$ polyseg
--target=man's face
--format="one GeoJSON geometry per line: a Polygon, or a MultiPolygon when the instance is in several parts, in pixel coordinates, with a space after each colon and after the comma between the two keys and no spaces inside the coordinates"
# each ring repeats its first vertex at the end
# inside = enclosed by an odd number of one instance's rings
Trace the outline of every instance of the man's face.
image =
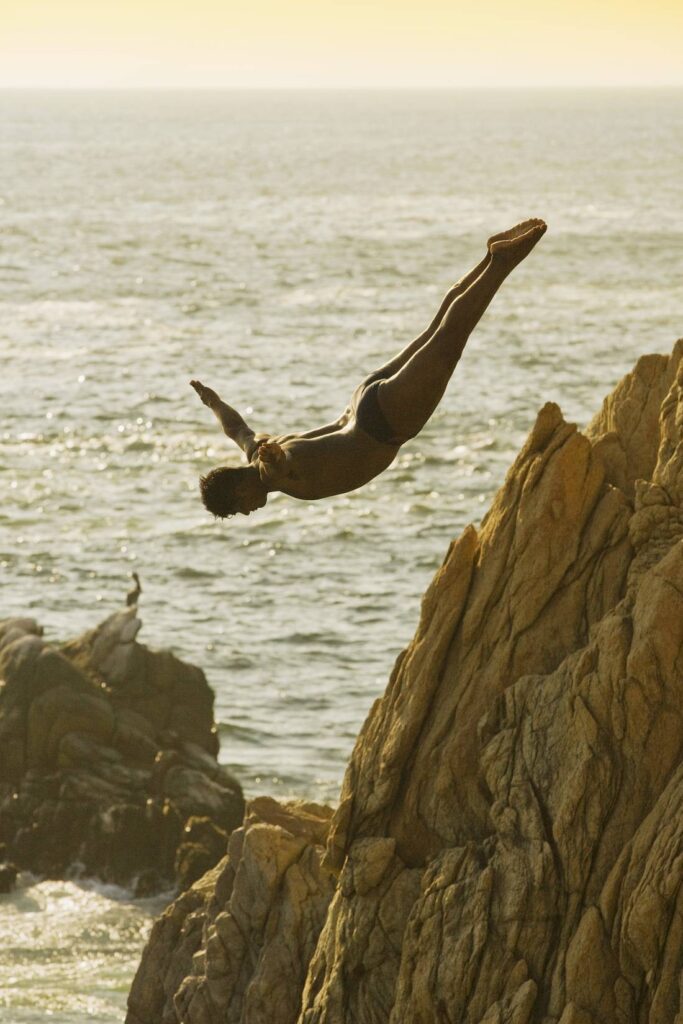
{"type": "Polygon", "coordinates": [[[236,510],[239,514],[248,515],[253,511],[266,505],[267,499],[267,492],[259,479],[242,482],[234,495],[238,504],[236,510]]]}

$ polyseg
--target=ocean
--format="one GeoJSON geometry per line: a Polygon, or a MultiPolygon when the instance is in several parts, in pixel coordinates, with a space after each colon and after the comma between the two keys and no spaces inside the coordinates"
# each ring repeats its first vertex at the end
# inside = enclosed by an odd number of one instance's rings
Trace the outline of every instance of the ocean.
{"type": "MultiPolygon", "coordinates": [[[[222,759],[251,796],[260,793],[334,801],[357,731],[417,624],[421,596],[451,541],[469,521],[478,523],[544,401],[557,401],[567,419],[584,426],[609,390],[643,352],[669,352],[681,329],[683,90],[0,92],[0,299],[1,401],[0,616],[33,614],[58,641],[88,629],[122,604],[133,569],[142,577],[142,640],[202,666],[215,691],[222,759]],[[247,518],[213,521],[198,500],[198,475],[239,454],[188,386],[194,376],[218,390],[259,431],[307,430],[337,417],[359,380],[425,329],[447,288],[482,257],[487,236],[532,215],[546,218],[550,229],[530,258],[508,279],[470,341],[441,405],[421,435],[406,445],[392,467],[361,491],[311,504],[273,495],[266,508],[247,518]]],[[[24,876],[18,893],[0,898],[0,1018],[10,1024],[120,1022],[128,987],[159,900],[137,901],[121,891],[76,880],[57,884],[24,876]]]]}

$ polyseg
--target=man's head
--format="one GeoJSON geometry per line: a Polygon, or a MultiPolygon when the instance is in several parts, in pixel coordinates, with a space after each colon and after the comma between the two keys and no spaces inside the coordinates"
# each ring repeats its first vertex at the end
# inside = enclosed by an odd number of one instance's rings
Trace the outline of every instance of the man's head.
{"type": "Polygon", "coordinates": [[[253,466],[247,467],[218,467],[213,469],[205,476],[200,478],[200,489],[204,505],[213,515],[222,518],[240,513],[246,515],[266,504],[268,491],[267,487],[261,480],[257,468],[253,466]]]}

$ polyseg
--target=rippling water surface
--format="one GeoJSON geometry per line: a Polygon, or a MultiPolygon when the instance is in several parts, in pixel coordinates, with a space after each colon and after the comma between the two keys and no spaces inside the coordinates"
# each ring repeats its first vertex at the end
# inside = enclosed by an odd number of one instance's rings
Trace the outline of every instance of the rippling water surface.
{"type": "Polygon", "coordinates": [[[5,1024],[37,1024],[46,1020],[69,1024],[87,1021],[120,1023],[123,1019],[128,991],[152,920],[166,906],[164,898],[134,900],[123,890],[90,882],[40,882],[28,875],[21,875],[17,890],[10,896],[0,897],[0,931],[2,946],[0,961],[0,1020],[5,1024]]]}
{"type": "MultiPolygon", "coordinates": [[[[133,568],[143,577],[143,639],[202,665],[216,693],[223,759],[248,790],[333,800],[358,728],[415,627],[421,595],[455,533],[480,518],[544,400],[558,401],[567,418],[585,425],[604,395],[642,352],[669,350],[681,328],[683,93],[678,91],[299,93],[0,93],[0,347],[2,351],[0,562],[3,614],[32,613],[55,639],[74,635],[119,605],[133,568]],[[438,412],[387,473],[359,492],[310,504],[275,495],[258,514],[217,524],[202,510],[196,478],[214,463],[239,456],[187,385],[193,375],[212,385],[260,431],[306,430],[339,414],[359,379],[425,328],[448,286],[481,257],[486,235],[534,214],[551,225],[539,248],[506,284],[470,343],[438,412]]],[[[0,1001],[14,1022],[43,1021],[47,1006],[62,1024],[117,1020],[150,911],[105,891],[41,883],[0,904],[0,923],[45,921],[31,933],[34,952],[52,963],[49,985],[34,986],[35,964],[17,954],[12,985],[0,977],[0,1001]],[[52,920],[114,922],[87,972],[93,993],[73,980],[78,956],[66,941],[62,957],[52,920]]]]}

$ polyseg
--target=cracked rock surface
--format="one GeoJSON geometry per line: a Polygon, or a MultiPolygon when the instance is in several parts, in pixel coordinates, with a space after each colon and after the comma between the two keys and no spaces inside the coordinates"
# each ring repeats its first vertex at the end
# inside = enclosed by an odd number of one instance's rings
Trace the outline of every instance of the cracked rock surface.
{"type": "Polygon", "coordinates": [[[263,796],[248,804],[243,826],[232,834],[225,859],[177,900],[155,924],[130,994],[126,1024],[174,1024],[179,1021],[273,1024],[296,1020],[301,1000],[301,990],[334,887],[333,877],[321,867],[331,809],[299,801],[282,804],[263,796]]]}
{"type": "MultiPolygon", "coordinates": [[[[180,936],[164,946],[165,1017],[136,1010],[130,1024],[256,1024],[642,1024],[683,1024],[683,340],[669,356],[644,356],[608,398],[584,433],[564,421],[557,405],[545,405],[479,529],[470,526],[453,543],[426,594],[414,640],[398,658],[384,695],[375,702],[355,744],[334,816],[317,831],[302,832],[293,810],[270,810],[278,825],[255,815],[234,838],[221,885],[203,879],[187,897],[211,906],[189,963],[180,936]],[[307,882],[292,897],[287,872],[305,862],[307,882]]],[[[154,935],[145,957],[155,956],[154,935]]],[[[136,984],[144,982],[144,960],[136,984]]]]}

